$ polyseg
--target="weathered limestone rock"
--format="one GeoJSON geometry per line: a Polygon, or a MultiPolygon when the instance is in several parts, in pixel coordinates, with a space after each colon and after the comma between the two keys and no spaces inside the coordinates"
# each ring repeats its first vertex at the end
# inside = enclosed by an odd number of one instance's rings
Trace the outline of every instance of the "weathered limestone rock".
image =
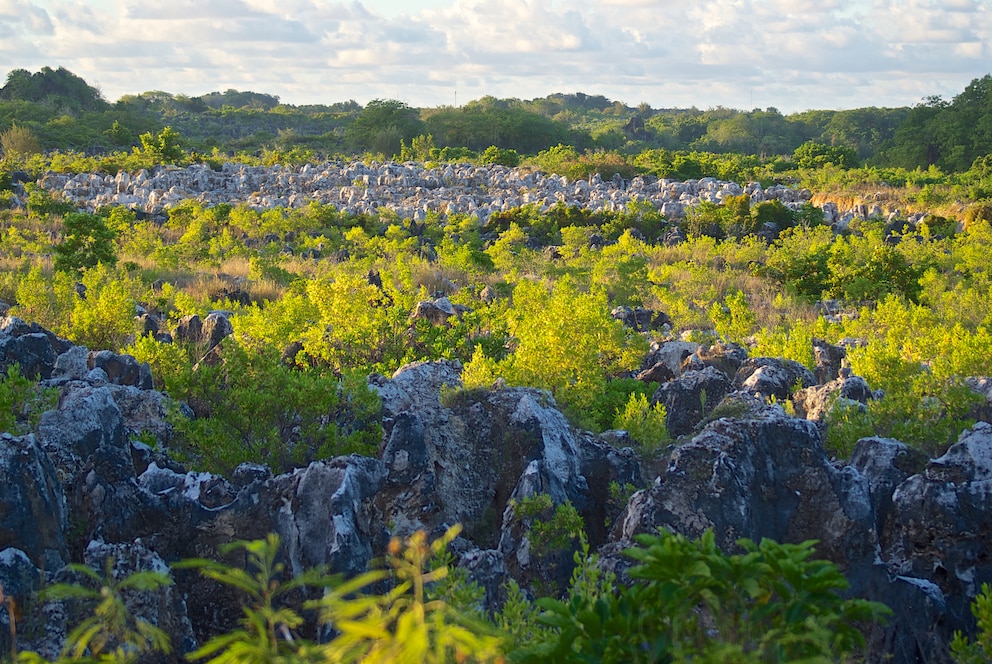
{"type": "Polygon", "coordinates": [[[700,434],[673,452],[668,469],[651,488],[635,495],[612,533],[616,539],[629,540],[634,534],[654,531],[658,526],[666,526],[693,538],[712,528],[719,544],[725,551],[736,551],[736,540],[743,537],[758,541],[765,536],[783,542],[799,542],[809,539],[820,540],[816,553],[838,564],[844,570],[873,563],[878,551],[868,480],[853,468],[836,469],[828,461],[815,426],[810,422],[785,416],[779,407],[766,407],[762,414],[750,414],[748,419],[721,419],[708,424],[700,434]]]}
{"type": "Polygon", "coordinates": [[[59,569],[69,558],[65,536],[68,520],[66,502],[58,472],[32,434],[21,437],[0,433],[0,492],[0,548],[15,547],[28,557],[34,566],[45,569],[59,569]]]}
{"type": "Polygon", "coordinates": [[[883,559],[899,574],[927,579],[938,585],[948,598],[948,615],[951,628],[966,628],[974,623],[967,605],[984,582],[992,582],[992,559],[988,556],[992,548],[992,424],[979,422],[971,429],[962,433],[958,441],[941,457],[930,461],[921,473],[913,475],[898,485],[892,496],[892,509],[882,533],[883,559]]]}
{"type": "Polygon", "coordinates": [[[690,433],[713,409],[731,389],[731,383],[721,372],[713,367],[706,367],[700,371],[692,370],[688,371],[676,379],[661,385],[656,391],[651,400],[652,405],[659,403],[665,406],[667,413],[666,425],[671,436],[680,436],[690,433]]]}
{"type": "Polygon", "coordinates": [[[779,399],[789,399],[797,386],[808,387],[816,384],[815,376],[808,369],[796,361],[779,358],[750,358],[743,362],[733,379],[734,386],[739,389],[769,397],[773,396],[779,399]]]}
{"type": "Polygon", "coordinates": [[[792,400],[798,416],[817,422],[823,422],[832,407],[846,405],[864,410],[869,400],[876,398],[874,394],[864,379],[858,376],[847,375],[836,379],[826,384],[816,385],[799,390],[792,395],[792,400]]]}

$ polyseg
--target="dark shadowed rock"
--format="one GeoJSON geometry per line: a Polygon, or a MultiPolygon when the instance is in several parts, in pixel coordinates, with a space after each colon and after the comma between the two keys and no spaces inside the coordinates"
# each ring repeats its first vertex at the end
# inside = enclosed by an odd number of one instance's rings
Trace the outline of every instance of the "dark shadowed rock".
{"type": "MultiPolygon", "coordinates": [[[[164,630],[169,636],[177,654],[182,655],[190,652],[198,646],[187,612],[185,600],[179,588],[172,583],[153,590],[128,590],[121,593],[124,604],[130,614],[164,630]]],[[[84,555],[84,564],[103,574],[109,568],[113,578],[119,581],[137,572],[154,572],[163,574],[171,579],[171,569],[161,557],[140,543],[133,542],[109,544],[96,540],[87,545],[84,555]]],[[[154,656],[144,655],[143,660],[151,663],[172,661],[172,657],[165,655],[154,656]]]]}
{"type": "Polygon", "coordinates": [[[127,385],[137,387],[144,390],[150,390],[153,386],[151,371],[148,363],[138,363],[133,356],[125,354],[117,354],[107,350],[90,351],[87,358],[87,365],[90,370],[97,368],[103,370],[107,377],[108,381],[116,385],[127,385]]]}
{"type": "Polygon", "coordinates": [[[814,373],[817,384],[825,384],[835,380],[840,376],[840,371],[846,356],[846,348],[833,345],[822,339],[814,338],[812,342],[814,358],[816,366],[814,373]]]}
{"type": "Polygon", "coordinates": [[[742,364],[748,359],[748,353],[746,349],[738,344],[720,342],[711,346],[701,346],[683,361],[682,371],[701,370],[708,366],[716,368],[729,379],[733,379],[742,364]]]}
{"type": "Polygon", "coordinates": [[[859,440],[856,444],[849,463],[868,479],[872,503],[876,521],[876,531],[881,535],[892,508],[892,495],[897,486],[911,476],[921,472],[928,461],[927,455],[894,439],[872,437],[859,440]]]}
{"type": "Polygon", "coordinates": [[[21,550],[37,568],[58,570],[68,559],[68,550],[64,534],[68,524],[68,513],[64,495],[57,471],[33,435],[16,437],[3,432],[0,436],[0,499],[0,549],[11,547],[21,550]]]}
{"type": "Polygon", "coordinates": [[[892,511],[882,534],[883,557],[895,573],[931,580],[948,596],[949,627],[953,629],[967,629],[975,625],[968,606],[983,582],[992,582],[992,429],[992,424],[979,422],[971,429],[962,433],[957,443],[951,446],[943,456],[929,462],[921,473],[913,475],[897,486],[892,496],[892,511]]]}
{"type": "Polygon", "coordinates": [[[691,342],[679,341],[666,341],[659,343],[653,343],[650,351],[642,363],[641,370],[648,369],[661,362],[676,376],[681,375],[683,361],[699,348],[699,344],[691,342]]]}
{"type": "Polygon", "coordinates": [[[676,375],[664,362],[657,362],[652,366],[637,373],[636,378],[637,380],[648,383],[652,382],[659,383],[664,383],[674,379],[676,375]]]}
{"type": "Polygon", "coordinates": [[[686,372],[676,379],[661,385],[656,391],[651,400],[652,405],[659,403],[665,406],[667,413],[666,425],[671,436],[680,436],[690,433],[698,423],[703,420],[731,389],[731,383],[720,371],[712,367],[707,367],[702,370],[686,372]]]}
{"type": "Polygon", "coordinates": [[[641,332],[652,330],[660,330],[666,325],[671,325],[671,319],[666,313],[645,309],[641,307],[635,307],[622,306],[614,308],[611,312],[611,316],[633,330],[641,332]]]}
{"type": "Polygon", "coordinates": [[[791,397],[798,416],[817,422],[823,422],[831,409],[836,406],[845,406],[858,408],[863,411],[869,400],[876,398],[866,381],[861,377],[848,375],[834,380],[826,384],[810,386],[797,391],[791,397]]]}
{"type": "Polygon", "coordinates": [[[613,531],[614,538],[628,540],[637,533],[654,532],[660,525],[697,538],[707,529],[714,529],[718,544],[726,551],[736,551],[736,540],[743,537],[758,541],[765,536],[781,542],[799,542],[809,539],[820,540],[816,553],[838,564],[843,570],[872,564],[878,552],[867,479],[852,468],[835,469],[828,461],[815,425],[807,421],[785,416],[779,407],[766,407],[760,415],[751,414],[750,419],[720,419],[709,424],[700,434],[674,451],[668,468],[652,488],[635,495],[613,531]]]}

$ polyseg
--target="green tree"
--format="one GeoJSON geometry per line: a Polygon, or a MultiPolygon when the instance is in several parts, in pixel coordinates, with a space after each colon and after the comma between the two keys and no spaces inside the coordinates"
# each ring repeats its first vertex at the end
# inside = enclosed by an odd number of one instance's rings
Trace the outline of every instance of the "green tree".
{"type": "Polygon", "coordinates": [[[180,145],[180,135],[171,126],[167,126],[155,136],[150,132],[146,132],[139,137],[142,145],[143,152],[162,162],[175,164],[183,160],[183,151],[180,145]]]}
{"type": "Polygon", "coordinates": [[[846,146],[832,146],[808,141],[795,149],[792,154],[792,160],[797,168],[819,168],[828,164],[844,168],[851,168],[857,166],[857,154],[855,150],[846,146]]]}
{"type": "Polygon", "coordinates": [[[353,147],[359,150],[375,149],[378,153],[388,156],[400,153],[400,140],[409,140],[424,133],[424,125],[417,110],[400,101],[376,99],[370,101],[346,130],[346,137],[353,147]]]}
{"type": "Polygon", "coordinates": [[[116,233],[108,228],[104,218],[97,215],[79,212],[66,214],[63,220],[62,242],[54,246],[55,260],[54,266],[57,271],[80,273],[83,269],[93,267],[101,263],[113,266],[117,262],[116,249],[116,233]]]}

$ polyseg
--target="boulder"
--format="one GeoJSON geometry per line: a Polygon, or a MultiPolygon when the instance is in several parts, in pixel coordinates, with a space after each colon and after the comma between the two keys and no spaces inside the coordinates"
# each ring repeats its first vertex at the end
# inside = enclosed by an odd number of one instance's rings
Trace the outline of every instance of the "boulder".
{"type": "Polygon", "coordinates": [[[716,368],[729,379],[733,378],[742,365],[748,358],[748,353],[745,348],[737,344],[726,342],[719,342],[710,346],[701,346],[684,360],[682,364],[682,371],[701,370],[709,366],[716,368]]]}
{"type": "Polygon", "coordinates": [[[651,406],[660,403],[665,407],[667,412],[666,424],[670,435],[674,437],[689,434],[713,409],[732,388],[730,381],[718,370],[711,366],[698,371],[692,370],[683,374],[678,378],[662,385],[657,389],[651,400],[651,406]]]}
{"type": "Polygon", "coordinates": [[[927,463],[922,472],[911,476],[897,486],[892,495],[892,507],[881,537],[883,558],[896,574],[921,578],[935,583],[947,595],[949,628],[970,630],[975,624],[968,605],[983,583],[992,581],[992,560],[988,554],[992,549],[992,424],[980,422],[960,436],[944,455],[927,463]]]}
{"type": "Polygon", "coordinates": [[[814,373],[817,384],[825,384],[835,380],[840,376],[841,368],[846,357],[846,349],[842,346],[832,345],[822,339],[814,338],[812,342],[814,359],[816,366],[814,373]]]}
{"type": "Polygon", "coordinates": [[[825,384],[815,385],[799,390],[792,395],[792,399],[797,415],[816,422],[824,422],[831,408],[839,405],[853,407],[864,410],[869,400],[874,399],[875,395],[864,379],[858,376],[845,375],[825,384]]]}
{"type": "Polygon", "coordinates": [[[635,494],[613,530],[614,539],[628,541],[636,534],[653,532],[662,526],[695,538],[712,528],[722,549],[729,552],[739,551],[736,540],[770,538],[783,543],[818,539],[817,554],[838,564],[843,571],[872,565],[878,553],[868,479],[850,467],[836,468],[828,462],[816,426],[807,421],[786,416],[779,407],[764,407],[761,413],[750,413],[747,419],[719,419],[707,425],[700,434],[674,451],[667,469],[651,488],[635,494]]]}
{"type": "Polygon", "coordinates": [[[681,374],[683,363],[689,356],[698,350],[700,344],[683,341],[666,341],[659,343],[652,343],[651,348],[641,365],[642,370],[649,369],[659,363],[663,364],[676,376],[681,374]]]}
{"type": "Polygon", "coordinates": [[[103,370],[107,376],[107,380],[116,385],[125,385],[134,386],[144,390],[150,390],[153,386],[152,376],[149,363],[138,363],[133,356],[125,354],[117,354],[107,350],[90,351],[87,358],[87,365],[90,370],[97,368],[103,370]]]}
{"type": "Polygon", "coordinates": [[[733,379],[735,388],[759,394],[766,398],[773,396],[781,400],[789,399],[796,390],[816,384],[816,379],[810,370],[796,361],[779,358],[758,357],[748,359],[742,363],[733,379]]]}
{"type": "Polygon", "coordinates": [[[0,476],[4,477],[0,485],[0,549],[15,548],[24,554],[35,567],[51,570],[60,568],[70,559],[65,535],[68,525],[68,510],[58,472],[33,434],[17,438],[3,432],[0,436],[0,476]]]}

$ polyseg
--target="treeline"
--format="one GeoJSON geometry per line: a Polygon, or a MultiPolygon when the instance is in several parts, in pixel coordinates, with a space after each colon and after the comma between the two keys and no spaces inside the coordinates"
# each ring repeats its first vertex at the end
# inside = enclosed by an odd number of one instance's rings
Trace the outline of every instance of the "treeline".
{"type": "Polygon", "coordinates": [[[256,153],[265,149],[306,150],[330,157],[368,153],[397,157],[414,138],[431,136],[432,146],[458,158],[458,149],[480,152],[491,146],[530,156],[562,144],[583,152],[614,152],[628,157],[652,150],[746,154],[766,159],[791,155],[801,146],[810,142],[844,151],[853,165],[926,169],[932,165],[951,173],[967,170],[992,147],[992,75],[977,79],[950,101],[931,96],[912,108],[865,108],[839,111],[813,110],[786,115],[773,108],[746,111],[719,107],[711,109],[655,109],[644,103],[634,107],[596,95],[556,94],[533,100],[482,98],[458,107],[414,108],[396,100],[374,100],[364,107],[353,101],[322,105],[295,106],[281,103],[277,96],[233,89],[193,97],[156,90],[122,97],[111,105],[98,90],[64,68],[45,68],[34,74],[20,68],[9,73],[0,93],[0,132],[18,126],[29,129],[38,139],[42,148],[96,152],[141,146],[140,135],[170,126],[184,137],[187,148],[202,152],[256,153]]]}

